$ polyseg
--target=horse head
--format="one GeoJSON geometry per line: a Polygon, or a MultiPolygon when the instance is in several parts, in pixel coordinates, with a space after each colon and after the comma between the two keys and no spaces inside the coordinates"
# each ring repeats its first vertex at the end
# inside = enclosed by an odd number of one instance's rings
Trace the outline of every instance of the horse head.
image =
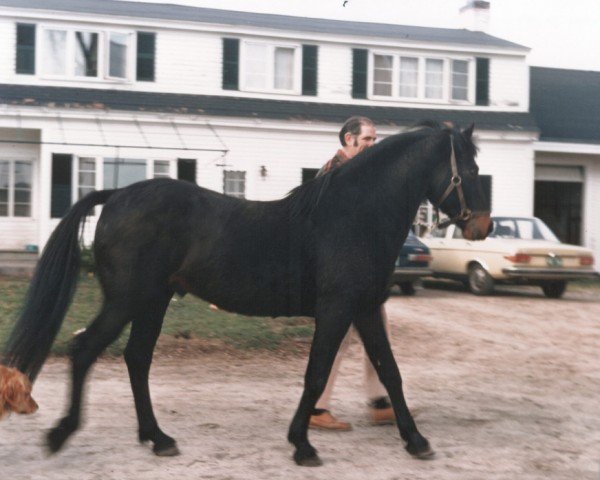
{"type": "Polygon", "coordinates": [[[445,213],[449,218],[438,225],[442,227],[454,223],[462,230],[465,238],[471,240],[482,240],[491,232],[492,226],[489,203],[483,192],[475,158],[477,151],[472,139],[474,124],[461,131],[448,125],[437,127],[447,134],[448,142],[444,144],[443,152],[431,177],[428,198],[435,207],[445,213]]]}

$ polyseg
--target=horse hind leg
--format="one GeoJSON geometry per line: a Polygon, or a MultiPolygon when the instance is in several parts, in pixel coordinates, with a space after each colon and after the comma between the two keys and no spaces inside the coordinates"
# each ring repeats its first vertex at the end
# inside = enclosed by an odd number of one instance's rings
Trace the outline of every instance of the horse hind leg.
{"type": "Polygon", "coordinates": [[[131,318],[126,309],[116,303],[112,303],[105,300],[100,313],[86,330],[75,337],[71,351],[72,375],[71,402],[66,416],[62,418],[54,428],[50,430],[47,436],[47,446],[51,453],[57,452],[64,444],[71,434],[77,430],[80,423],[83,386],[89,369],[106,347],[114,341],[131,318]]]}
{"type": "Polygon", "coordinates": [[[154,445],[153,450],[156,455],[163,456],[172,456],[180,454],[175,440],[163,432],[159,427],[152,408],[148,380],[153,351],[161,329],[164,315],[168,306],[171,294],[167,294],[157,301],[148,302],[143,312],[137,314],[133,321],[130,335],[125,352],[125,359],[127,366],[134,398],[139,427],[139,442],[151,441],[154,445]]]}

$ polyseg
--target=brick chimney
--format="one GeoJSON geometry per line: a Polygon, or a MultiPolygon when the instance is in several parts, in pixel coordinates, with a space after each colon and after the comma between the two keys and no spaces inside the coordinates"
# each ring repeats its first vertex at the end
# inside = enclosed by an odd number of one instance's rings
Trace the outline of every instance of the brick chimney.
{"type": "Polygon", "coordinates": [[[467,0],[467,3],[459,10],[463,28],[474,31],[487,32],[489,27],[490,13],[490,1],[474,0],[467,0]]]}

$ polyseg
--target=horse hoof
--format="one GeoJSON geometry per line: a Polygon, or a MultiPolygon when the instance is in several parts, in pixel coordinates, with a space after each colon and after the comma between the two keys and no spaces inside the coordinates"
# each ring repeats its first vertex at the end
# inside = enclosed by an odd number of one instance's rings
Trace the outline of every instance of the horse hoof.
{"type": "Polygon", "coordinates": [[[296,463],[298,466],[309,467],[318,467],[323,465],[323,463],[319,456],[315,454],[315,455],[310,457],[299,459],[295,459],[296,463]]]}
{"type": "Polygon", "coordinates": [[[412,445],[407,445],[406,450],[414,457],[421,460],[426,460],[433,459],[435,455],[435,451],[431,447],[426,439],[424,444],[418,446],[412,445]]]}
{"type": "Polygon", "coordinates": [[[157,456],[165,456],[163,457],[175,456],[180,455],[180,452],[176,444],[172,444],[162,447],[160,447],[154,446],[153,451],[157,456]]]}
{"type": "Polygon", "coordinates": [[[298,466],[313,467],[317,467],[322,465],[323,463],[319,457],[316,450],[312,446],[307,448],[300,448],[295,451],[294,458],[295,462],[298,466]]]}
{"type": "Polygon", "coordinates": [[[47,450],[49,454],[55,454],[61,449],[65,442],[68,436],[64,430],[60,428],[56,428],[49,431],[46,437],[46,444],[47,450]]]}

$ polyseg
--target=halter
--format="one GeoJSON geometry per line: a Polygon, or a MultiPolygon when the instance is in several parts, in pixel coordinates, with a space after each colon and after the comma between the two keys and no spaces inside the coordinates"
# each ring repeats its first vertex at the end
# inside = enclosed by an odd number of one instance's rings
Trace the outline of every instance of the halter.
{"type": "Polygon", "coordinates": [[[438,221],[437,222],[437,228],[443,229],[460,220],[464,221],[468,220],[472,217],[473,213],[467,206],[462,186],[462,179],[458,172],[456,159],[453,142],[453,135],[450,135],[451,151],[450,161],[451,165],[452,175],[450,183],[443,194],[435,204],[438,221]],[[449,219],[439,222],[439,207],[455,189],[456,189],[461,208],[460,213],[449,219]]]}

